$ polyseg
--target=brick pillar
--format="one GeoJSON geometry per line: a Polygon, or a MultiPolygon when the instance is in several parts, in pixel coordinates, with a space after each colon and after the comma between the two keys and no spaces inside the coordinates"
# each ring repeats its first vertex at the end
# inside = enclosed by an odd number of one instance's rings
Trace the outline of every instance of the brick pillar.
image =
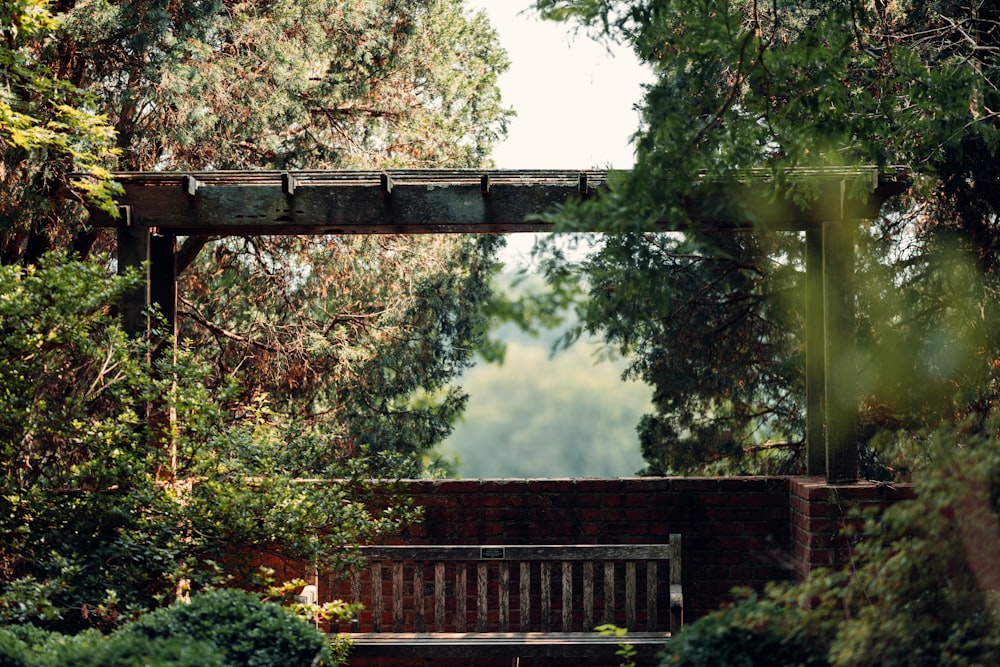
{"type": "Polygon", "coordinates": [[[812,570],[820,567],[835,568],[848,564],[852,557],[855,538],[844,535],[844,529],[851,525],[861,526],[864,510],[874,507],[881,511],[893,503],[913,497],[913,488],[907,485],[886,486],[864,481],[848,485],[830,485],[821,477],[791,478],[789,487],[790,509],[790,543],[796,578],[801,580],[812,570]]]}

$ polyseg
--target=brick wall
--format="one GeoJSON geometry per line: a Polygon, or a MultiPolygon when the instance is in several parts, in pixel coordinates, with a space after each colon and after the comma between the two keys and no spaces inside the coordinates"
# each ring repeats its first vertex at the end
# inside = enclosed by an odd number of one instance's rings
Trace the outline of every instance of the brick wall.
{"type": "MultiPolygon", "coordinates": [[[[909,487],[889,487],[866,483],[833,487],[820,478],[754,477],[719,478],[653,478],[505,480],[414,480],[401,482],[399,489],[424,508],[424,520],[386,543],[433,544],[592,544],[665,542],[670,532],[682,534],[685,617],[689,621],[714,610],[731,599],[731,590],[737,586],[763,587],[768,581],[797,580],[814,567],[847,563],[851,545],[840,533],[857,507],[881,507],[912,495],[909,487]]],[[[322,600],[331,595],[324,577],[320,579],[322,600]]],[[[289,577],[297,572],[291,565],[278,574],[289,577]]]]}

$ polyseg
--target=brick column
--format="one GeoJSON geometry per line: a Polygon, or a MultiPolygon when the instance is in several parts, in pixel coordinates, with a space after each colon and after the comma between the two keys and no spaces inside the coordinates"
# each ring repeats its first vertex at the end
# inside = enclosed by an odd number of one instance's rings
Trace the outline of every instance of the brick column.
{"type": "Polygon", "coordinates": [[[867,510],[874,507],[880,512],[893,503],[913,497],[913,488],[907,485],[880,485],[866,481],[848,485],[829,485],[823,477],[800,477],[790,479],[789,491],[790,509],[790,543],[796,578],[801,580],[813,569],[821,567],[834,568],[849,564],[856,539],[845,535],[843,530],[849,526],[861,527],[867,510]]]}

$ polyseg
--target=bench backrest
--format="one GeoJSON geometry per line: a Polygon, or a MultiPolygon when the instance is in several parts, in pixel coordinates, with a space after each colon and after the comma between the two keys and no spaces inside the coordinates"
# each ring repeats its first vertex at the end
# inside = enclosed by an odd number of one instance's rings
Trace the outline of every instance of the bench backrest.
{"type": "Polygon", "coordinates": [[[679,630],[680,535],[670,535],[670,544],[610,545],[380,546],[360,548],[368,566],[355,572],[351,581],[351,599],[366,609],[352,625],[351,631],[383,632],[591,632],[599,624],[614,624],[632,631],[666,632],[679,630]]]}

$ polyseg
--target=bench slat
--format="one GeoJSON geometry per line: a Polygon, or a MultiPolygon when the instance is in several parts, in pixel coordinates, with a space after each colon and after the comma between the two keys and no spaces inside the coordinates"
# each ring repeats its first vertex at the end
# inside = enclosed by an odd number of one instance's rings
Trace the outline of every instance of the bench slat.
{"type": "Polygon", "coordinates": [[[657,596],[658,580],[658,565],[656,561],[646,561],[647,587],[646,593],[647,599],[646,609],[647,611],[647,631],[651,632],[655,631],[658,626],[657,604],[650,602],[656,600],[657,596]]]}
{"type": "Polygon", "coordinates": [[[594,565],[593,561],[584,561],[582,566],[583,592],[583,627],[587,628],[591,628],[595,627],[594,618],[594,565]]]}
{"type": "Polygon", "coordinates": [[[625,594],[626,628],[636,629],[636,609],[637,605],[636,592],[636,565],[634,561],[630,561],[625,564],[625,594]]]}
{"type": "Polygon", "coordinates": [[[413,596],[414,618],[414,628],[416,632],[425,632],[424,617],[424,598],[423,569],[422,565],[413,568],[413,596]]]}
{"type": "Polygon", "coordinates": [[[572,567],[571,561],[562,561],[562,632],[569,632],[573,630],[572,624],[573,598],[572,567]]]}
{"type": "Polygon", "coordinates": [[[436,562],[435,567],[434,602],[435,628],[435,632],[444,632],[446,618],[445,575],[446,577],[445,564],[442,562],[436,562]]]}
{"type": "Polygon", "coordinates": [[[476,626],[477,632],[486,632],[488,625],[488,575],[486,562],[479,562],[477,565],[477,622],[476,626]]]}
{"type": "Polygon", "coordinates": [[[489,553],[502,549],[503,557],[490,556],[490,559],[514,561],[546,561],[553,562],[563,560],[645,560],[666,558],[671,548],[661,544],[640,544],[636,545],[508,545],[493,547],[478,545],[416,545],[394,546],[365,546],[358,548],[366,560],[448,560],[478,561],[482,558],[484,548],[489,553]]]}
{"type": "Polygon", "coordinates": [[[510,627],[509,618],[510,572],[509,563],[505,561],[499,564],[499,618],[498,620],[500,632],[510,632],[510,627]]]}
{"type": "MultiPolygon", "coordinates": [[[[353,572],[351,578],[351,600],[353,605],[360,605],[362,602],[362,578],[360,570],[353,572]]],[[[351,632],[357,632],[360,630],[360,620],[356,614],[351,621],[351,632]]]]}
{"type": "Polygon", "coordinates": [[[551,615],[551,562],[543,561],[540,567],[541,572],[540,587],[541,628],[543,632],[552,632],[551,615]]]}
{"type": "Polygon", "coordinates": [[[383,607],[382,586],[381,563],[374,561],[371,565],[372,607],[372,622],[374,632],[381,632],[382,628],[382,615],[383,607]]]}
{"type": "MultiPolygon", "coordinates": [[[[350,656],[358,658],[470,658],[487,656],[509,658],[602,657],[615,658],[622,638],[601,636],[595,633],[447,633],[419,634],[415,633],[385,634],[360,633],[350,636],[354,644],[350,656]]],[[[628,642],[635,648],[638,657],[649,659],[655,656],[670,637],[664,633],[628,633],[628,642]]]]}
{"type": "Polygon", "coordinates": [[[520,590],[520,628],[522,632],[527,632],[530,627],[530,573],[531,568],[529,562],[520,562],[520,576],[519,580],[520,590]]]}
{"type": "Polygon", "coordinates": [[[465,562],[459,562],[456,566],[456,620],[455,624],[457,632],[465,632],[467,625],[466,605],[467,597],[467,570],[465,562]]]}
{"type": "Polygon", "coordinates": [[[393,563],[392,578],[393,600],[393,632],[403,632],[405,616],[403,602],[404,595],[403,570],[403,562],[393,563]]]}
{"type": "Polygon", "coordinates": [[[614,623],[615,598],[614,575],[614,561],[606,561],[604,565],[604,605],[603,624],[610,624],[614,623]]]}

